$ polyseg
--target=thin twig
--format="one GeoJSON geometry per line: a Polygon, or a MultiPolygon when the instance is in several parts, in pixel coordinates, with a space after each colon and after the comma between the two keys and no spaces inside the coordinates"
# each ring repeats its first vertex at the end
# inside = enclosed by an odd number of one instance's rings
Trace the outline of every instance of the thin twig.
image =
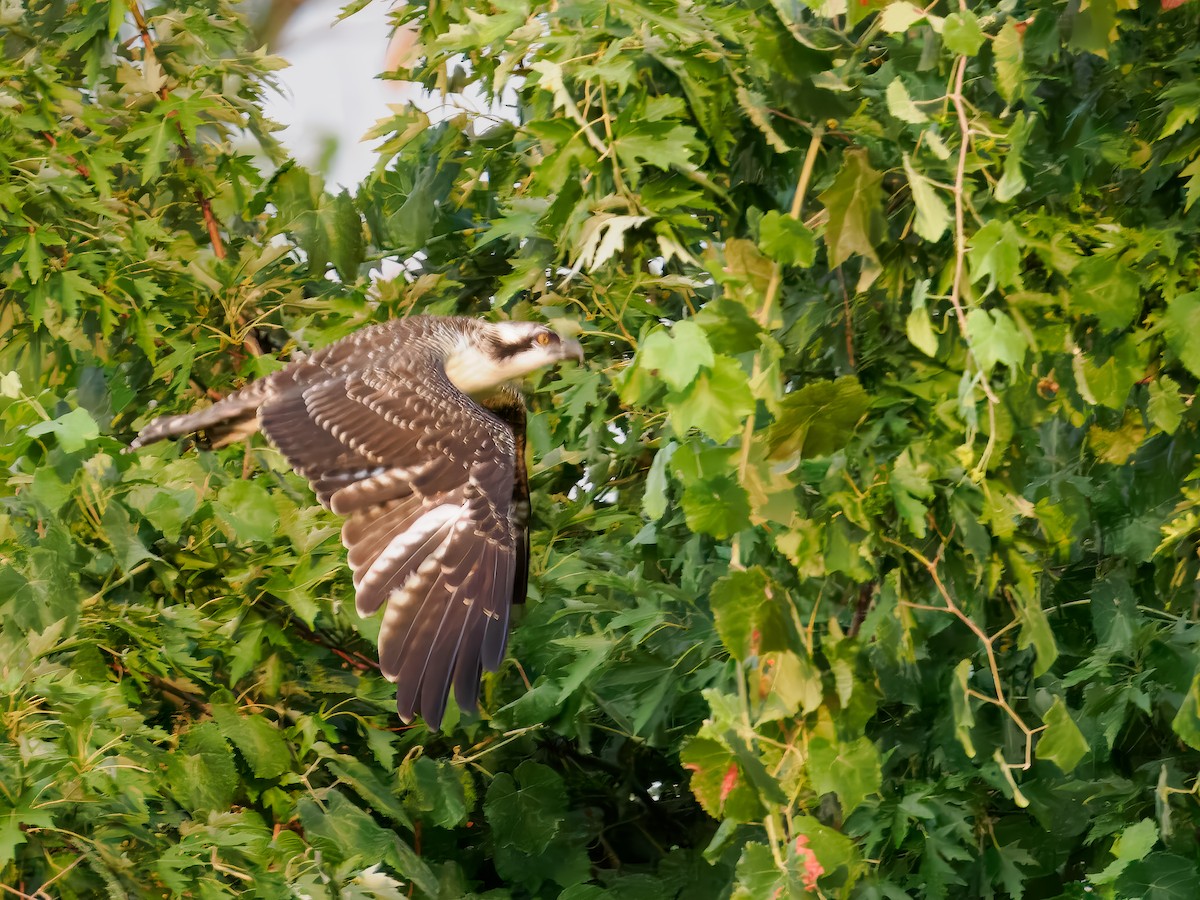
{"type": "Polygon", "coordinates": [[[600,93],[602,116],[603,123],[608,143],[607,147],[610,154],[615,188],[622,195],[632,200],[621,174],[620,161],[615,151],[616,142],[612,128],[612,121],[609,111],[606,89],[602,83],[600,87],[600,93]]]}
{"type": "MultiPolygon", "coordinates": [[[[193,192],[201,211],[213,250],[215,256],[219,259],[224,259],[226,254],[220,234],[219,226],[213,213],[210,202],[200,189],[196,188],[193,192]]],[[[136,0],[128,0],[128,4],[140,34],[145,53],[155,54],[154,45],[145,15],[136,0]]],[[[195,155],[180,123],[176,119],[173,123],[180,139],[180,148],[186,165],[195,167],[195,155]]],[[[166,100],[169,96],[169,87],[164,83],[157,93],[160,100],[166,100]]]]}
{"type": "MultiPolygon", "coordinates": [[[[1029,769],[1032,764],[1033,736],[1046,727],[1030,728],[1007,700],[994,647],[994,641],[1003,631],[991,636],[959,607],[941,578],[938,558],[930,559],[916,549],[885,535],[882,539],[912,556],[928,573],[945,606],[941,607],[902,601],[908,608],[952,614],[973,633],[983,646],[995,693],[994,698],[971,690],[971,694],[1002,709],[1025,736],[1024,763],[1006,765],[1010,768],[1029,769]]],[[[943,548],[939,548],[939,558],[943,548]]]]}
{"type": "MultiPolygon", "coordinates": [[[[788,215],[794,220],[799,220],[823,136],[823,129],[817,128],[813,133],[797,182],[796,188],[788,215]]],[[[755,317],[760,327],[765,329],[770,321],[770,312],[782,284],[782,265],[774,262],[763,301],[755,317]]],[[[755,415],[752,410],[745,423],[742,434],[738,468],[738,482],[744,484],[749,465],[750,453],[755,423],[755,415]]],[[[740,558],[740,536],[735,535],[731,544],[730,569],[743,569],[740,558]]],[[[761,354],[756,354],[752,369],[751,384],[761,375],[761,354]]]]}
{"type": "Polygon", "coordinates": [[[323,647],[331,651],[356,670],[361,671],[380,670],[380,664],[356,651],[352,653],[343,650],[332,643],[319,633],[309,628],[299,621],[292,621],[290,625],[299,635],[303,639],[310,643],[323,647]]]}
{"type": "Polygon", "coordinates": [[[493,742],[493,737],[484,741],[485,748],[467,757],[459,756],[456,749],[454,757],[450,760],[453,765],[462,766],[473,762],[528,733],[541,729],[543,725],[539,724],[516,729],[506,732],[501,740],[493,742]]]}
{"type": "Polygon", "coordinates": [[[45,892],[48,887],[68,873],[80,863],[84,859],[84,855],[80,855],[42,884],[37,890],[34,896],[51,900],[51,895],[45,892]]]}
{"type": "Polygon", "coordinates": [[[849,294],[846,284],[843,268],[839,266],[837,270],[839,282],[842,289],[843,299],[843,306],[845,321],[845,340],[848,366],[852,369],[856,367],[856,356],[854,348],[854,335],[852,311],[849,294]]]}
{"type": "Polygon", "coordinates": [[[861,586],[853,618],[846,636],[853,638],[857,636],[869,610],[873,593],[874,585],[869,583],[861,586]]]}
{"type": "MultiPolygon", "coordinates": [[[[978,366],[978,361],[970,342],[966,314],[962,301],[963,284],[967,249],[965,227],[965,176],[967,157],[971,140],[971,128],[963,95],[963,87],[968,57],[958,57],[954,73],[954,87],[948,98],[955,109],[959,127],[960,143],[953,192],[955,203],[955,265],[950,300],[970,358],[978,366]]],[[[989,427],[988,441],[973,474],[978,479],[983,477],[995,447],[996,435],[996,411],[999,401],[988,380],[989,374],[980,368],[978,380],[987,400],[989,427]]]]}

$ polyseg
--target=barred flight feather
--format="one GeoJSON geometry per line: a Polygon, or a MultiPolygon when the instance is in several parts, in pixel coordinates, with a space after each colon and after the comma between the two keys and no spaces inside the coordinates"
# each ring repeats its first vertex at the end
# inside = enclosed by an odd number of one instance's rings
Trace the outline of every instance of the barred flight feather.
{"type": "Polygon", "coordinates": [[[378,655],[383,675],[397,684],[397,712],[406,723],[419,712],[432,729],[440,727],[450,689],[463,710],[476,706],[482,670],[497,671],[505,654],[511,604],[524,601],[528,580],[528,485],[524,462],[525,422],[523,400],[507,382],[537,369],[583,355],[578,344],[534,323],[491,323],[465,318],[416,316],[363,329],[193,414],[160,417],[146,425],[129,449],[201,431],[214,447],[261,429],[298,472],[309,480],[320,503],[347,518],[342,531],[360,615],[371,615],[384,606],[378,655]]]}

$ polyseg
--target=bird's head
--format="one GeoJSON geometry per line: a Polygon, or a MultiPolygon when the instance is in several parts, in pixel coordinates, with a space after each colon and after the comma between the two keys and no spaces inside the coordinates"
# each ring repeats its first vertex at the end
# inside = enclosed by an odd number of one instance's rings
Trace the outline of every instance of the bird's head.
{"type": "Polygon", "coordinates": [[[494,323],[481,323],[479,328],[464,336],[446,357],[445,372],[454,385],[468,395],[480,397],[490,393],[503,384],[568,359],[583,362],[583,350],[577,341],[562,337],[546,326],[533,322],[510,321],[494,323]]]}

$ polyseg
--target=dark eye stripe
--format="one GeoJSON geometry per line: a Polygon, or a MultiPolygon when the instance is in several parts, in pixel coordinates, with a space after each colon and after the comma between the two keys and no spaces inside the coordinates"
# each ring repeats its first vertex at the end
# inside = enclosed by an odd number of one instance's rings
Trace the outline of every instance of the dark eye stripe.
{"type": "Polygon", "coordinates": [[[501,360],[507,359],[532,348],[549,346],[559,341],[558,335],[551,331],[538,331],[525,340],[512,343],[502,343],[496,340],[493,344],[495,356],[501,360]],[[545,343],[540,343],[542,334],[550,339],[545,343]]]}
{"type": "Polygon", "coordinates": [[[495,344],[495,353],[497,358],[502,360],[510,358],[528,349],[530,345],[526,342],[518,343],[499,343],[495,344]]]}

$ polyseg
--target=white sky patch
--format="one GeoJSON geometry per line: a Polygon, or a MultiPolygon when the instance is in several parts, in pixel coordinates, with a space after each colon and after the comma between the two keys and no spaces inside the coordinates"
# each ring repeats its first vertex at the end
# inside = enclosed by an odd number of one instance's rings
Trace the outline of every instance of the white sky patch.
{"type": "MultiPolygon", "coordinates": [[[[435,124],[466,113],[478,134],[506,121],[517,121],[517,95],[522,79],[511,78],[497,101],[492,103],[477,83],[469,84],[464,92],[446,95],[424,91],[414,83],[378,78],[388,65],[389,44],[395,30],[390,20],[388,3],[375,2],[341,22],[335,20],[344,4],[341,0],[307,0],[291,17],[280,34],[276,52],[292,65],[275,75],[280,91],[269,91],[263,99],[266,116],[286,126],[278,137],[304,167],[324,173],[332,192],[339,186],[353,188],[371,173],[377,161],[376,148],[382,139],[368,143],[361,138],[381,119],[391,116],[390,106],[410,103],[425,112],[435,124]]],[[[470,71],[466,58],[455,58],[449,65],[470,71]]]]}

